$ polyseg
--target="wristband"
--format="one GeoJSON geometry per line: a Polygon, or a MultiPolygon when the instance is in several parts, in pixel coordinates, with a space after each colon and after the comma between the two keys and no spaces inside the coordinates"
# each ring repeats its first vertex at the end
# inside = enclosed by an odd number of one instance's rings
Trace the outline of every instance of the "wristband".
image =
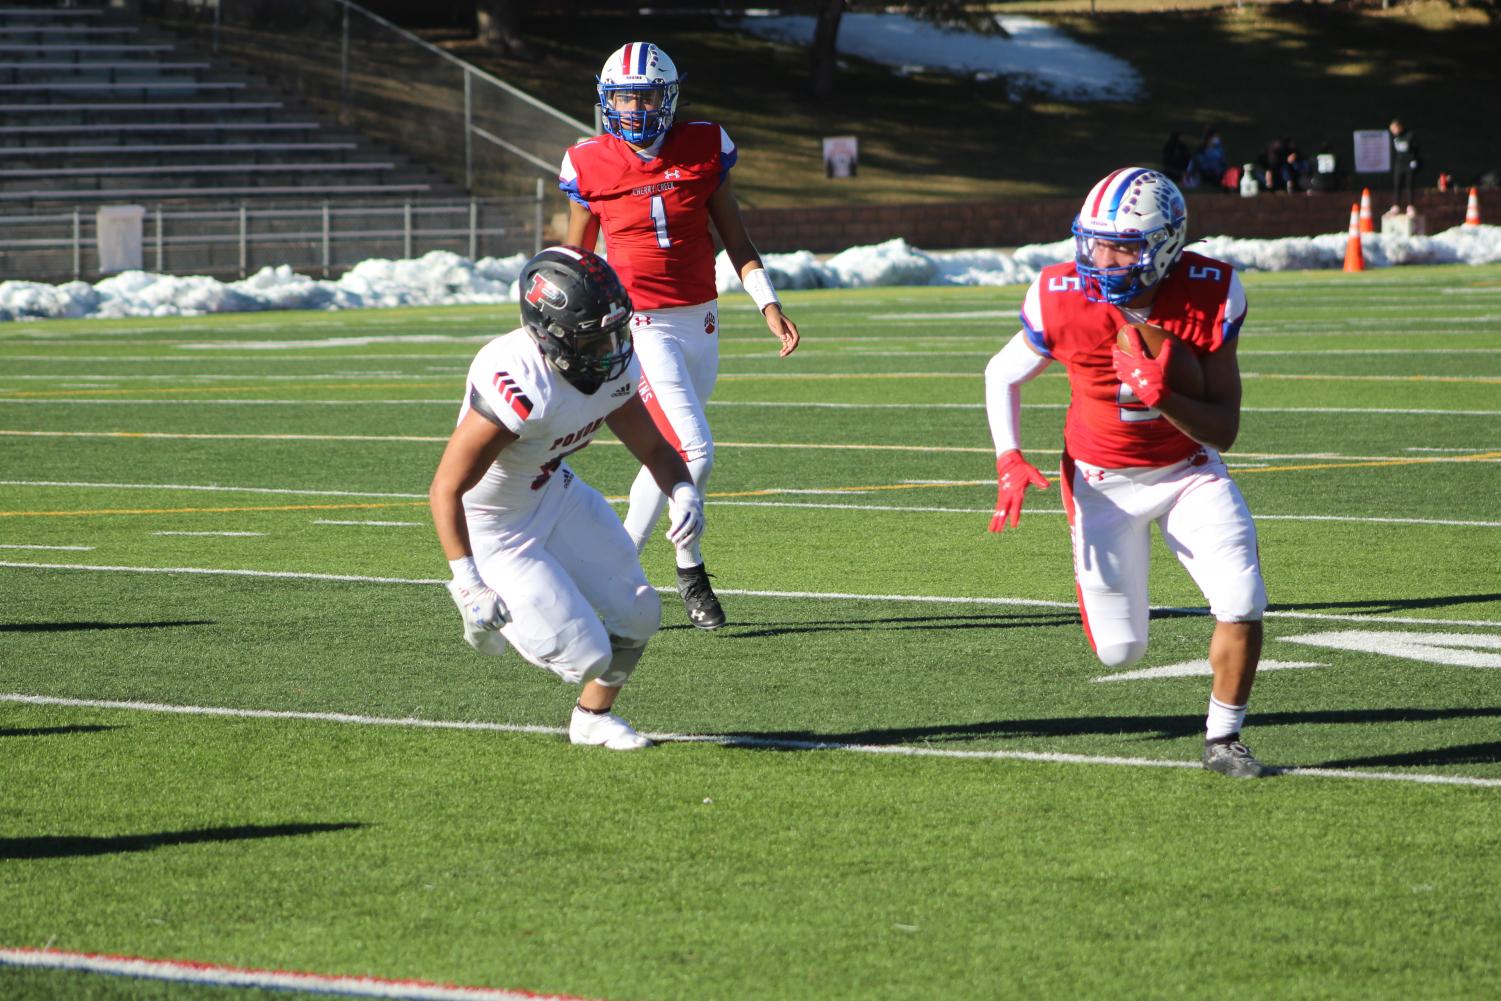
{"type": "Polygon", "coordinates": [[[743,288],[750,296],[759,310],[764,311],[767,306],[780,301],[768,275],[764,268],[756,268],[742,279],[743,288]]]}
{"type": "Polygon", "coordinates": [[[472,556],[467,556],[453,560],[449,560],[449,564],[453,578],[457,582],[462,586],[472,591],[477,591],[487,586],[478,572],[477,566],[472,556]]]}

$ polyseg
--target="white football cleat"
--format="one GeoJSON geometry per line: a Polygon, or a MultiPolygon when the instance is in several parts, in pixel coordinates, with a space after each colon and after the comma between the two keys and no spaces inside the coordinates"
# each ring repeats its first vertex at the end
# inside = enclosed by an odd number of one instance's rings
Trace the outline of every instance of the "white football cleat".
{"type": "Polygon", "coordinates": [[[569,731],[569,742],[576,745],[604,746],[609,749],[622,751],[642,749],[651,746],[652,742],[635,731],[631,725],[621,717],[609,712],[599,714],[587,712],[575,706],[570,720],[569,731]]]}

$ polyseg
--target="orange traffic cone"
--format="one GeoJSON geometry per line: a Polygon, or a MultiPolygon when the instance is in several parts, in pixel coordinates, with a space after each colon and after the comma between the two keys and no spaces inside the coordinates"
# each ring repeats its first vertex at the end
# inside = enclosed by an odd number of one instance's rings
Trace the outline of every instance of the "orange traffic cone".
{"type": "Polygon", "coordinates": [[[1371,233],[1375,232],[1371,201],[1370,188],[1363,188],[1359,205],[1359,233],[1371,233]]]}
{"type": "Polygon", "coordinates": [[[1477,189],[1472,186],[1469,190],[1466,214],[1463,225],[1467,227],[1477,227],[1481,225],[1481,221],[1477,189]]]}
{"type": "Polygon", "coordinates": [[[1343,265],[1343,270],[1347,272],[1357,272],[1365,270],[1361,240],[1361,229],[1360,206],[1356,204],[1352,204],[1349,222],[1348,238],[1343,265]]]}

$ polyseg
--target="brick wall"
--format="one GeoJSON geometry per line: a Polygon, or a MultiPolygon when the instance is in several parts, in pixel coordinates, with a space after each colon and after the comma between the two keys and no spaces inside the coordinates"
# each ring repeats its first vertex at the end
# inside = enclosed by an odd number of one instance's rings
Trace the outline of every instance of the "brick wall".
{"type": "MultiPolygon", "coordinates": [[[[917,248],[938,250],[968,247],[1011,247],[1065,239],[1081,200],[1076,198],[1035,198],[1004,201],[891,205],[818,206],[741,210],[757,248],[767,252],[802,250],[825,253],[902,237],[917,248]]],[[[1214,235],[1248,238],[1271,238],[1343,232],[1348,228],[1350,205],[1359,200],[1359,191],[1324,194],[1264,194],[1250,199],[1231,194],[1189,194],[1190,239],[1214,235]]],[[[1416,195],[1417,210],[1426,216],[1430,235],[1460,224],[1465,216],[1467,191],[1448,194],[1425,190],[1416,195]]],[[[1480,191],[1482,221],[1501,225],[1501,191],[1480,191]]],[[[1378,216],[1392,204],[1388,188],[1373,188],[1373,212],[1378,216]]]]}

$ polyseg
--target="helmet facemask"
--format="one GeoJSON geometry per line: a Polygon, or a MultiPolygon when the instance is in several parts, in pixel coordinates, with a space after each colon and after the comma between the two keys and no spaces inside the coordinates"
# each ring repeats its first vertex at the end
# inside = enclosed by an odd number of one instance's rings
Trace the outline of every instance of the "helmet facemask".
{"type": "Polygon", "coordinates": [[[602,385],[624,374],[633,358],[634,350],[629,321],[632,314],[629,308],[622,308],[620,316],[608,325],[590,332],[569,332],[553,321],[541,328],[527,327],[543,354],[564,379],[586,394],[592,394],[602,385]]]}
{"type": "Polygon", "coordinates": [[[655,45],[643,42],[632,42],[623,46],[609,57],[597,78],[597,93],[605,132],[638,147],[647,147],[668,131],[673,124],[679,92],[680,77],[670,58],[655,45]]]}
{"type": "Polygon", "coordinates": [[[1076,242],[1076,266],[1087,300],[1107,302],[1118,306],[1128,304],[1156,286],[1175,264],[1186,242],[1187,208],[1181,194],[1168,178],[1155,171],[1138,168],[1116,171],[1095,185],[1071,228],[1076,242]],[[1095,252],[1102,242],[1132,249],[1135,257],[1130,264],[1104,265],[1096,264],[1095,252]]]}
{"type": "Polygon", "coordinates": [[[526,264],[519,279],[520,312],[523,325],[550,364],[567,382],[588,395],[605,383],[626,373],[634,353],[630,327],[633,310],[628,295],[607,262],[593,253],[577,247],[558,246],[544,250],[526,264]]]}

